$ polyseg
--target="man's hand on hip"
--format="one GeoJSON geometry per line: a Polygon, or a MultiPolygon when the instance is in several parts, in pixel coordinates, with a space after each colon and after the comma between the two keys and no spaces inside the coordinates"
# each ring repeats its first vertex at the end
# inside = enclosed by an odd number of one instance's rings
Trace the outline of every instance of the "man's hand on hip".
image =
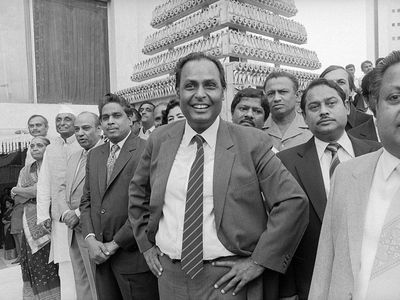
{"type": "Polygon", "coordinates": [[[89,236],[86,240],[87,246],[88,244],[89,254],[92,259],[93,259],[96,264],[100,264],[104,262],[108,259],[110,254],[106,247],[103,243],[99,241],[93,236],[89,236]]]}
{"type": "Polygon", "coordinates": [[[144,252],[143,254],[148,265],[151,271],[156,277],[160,277],[162,273],[163,270],[161,264],[159,260],[159,256],[163,256],[163,254],[159,249],[157,246],[153,246],[153,247],[144,252]]]}
{"type": "Polygon", "coordinates": [[[227,293],[230,289],[234,288],[233,295],[235,295],[248,283],[262,274],[265,268],[262,266],[257,264],[250,258],[240,258],[235,260],[219,261],[213,262],[213,266],[220,267],[229,267],[232,269],[218,280],[214,287],[219,289],[224,283],[228,282],[226,286],[221,290],[222,295],[223,294],[227,293]]]}

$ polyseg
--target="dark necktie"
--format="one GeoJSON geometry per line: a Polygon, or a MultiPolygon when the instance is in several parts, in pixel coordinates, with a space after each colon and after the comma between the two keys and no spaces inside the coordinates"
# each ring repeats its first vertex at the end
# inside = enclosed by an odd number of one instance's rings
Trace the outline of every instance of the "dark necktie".
{"type": "Polygon", "coordinates": [[[107,160],[107,184],[109,183],[115,163],[116,159],[116,152],[118,151],[119,147],[117,144],[113,144],[115,145],[112,145],[111,150],[109,156],[107,160]]]}
{"type": "Polygon", "coordinates": [[[200,135],[196,135],[193,139],[197,144],[197,151],[196,156],[191,168],[190,172],[186,199],[184,223],[181,262],[182,269],[192,280],[203,268],[203,188],[204,158],[203,139],[200,135]]]}
{"type": "Polygon", "coordinates": [[[331,152],[332,158],[330,165],[329,174],[330,177],[332,177],[334,171],[337,166],[340,162],[338,155],[338,150],[340,147],[341,146],[337,143],[329,143],[326,148],[327,150],[331,152]]]}

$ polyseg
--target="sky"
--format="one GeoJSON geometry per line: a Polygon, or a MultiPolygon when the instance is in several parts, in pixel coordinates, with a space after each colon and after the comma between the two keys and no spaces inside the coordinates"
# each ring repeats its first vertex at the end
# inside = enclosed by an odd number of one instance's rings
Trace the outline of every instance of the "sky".
{"type": "MultiPolygon", "coordinates": [[[[290,18],[299,22],[305,26],[308,37],[308,43],[300,46],[307,49],[316,51],[322,66],[316,73],[320,73],[323,69],[332,64],[340,65],[344,66],[352,62],[356,67],[356,76],[361,76],[360,63],[367,59],[373,60],[373,58],[366,57],[367,53],[366,30],[366,7],[365,0],[295,0],[295,4],[298,10],[297,16],[290,18]]],[[[147,1],[136,0],[140,12],[138,20],[141,28],[138,40],[139,50],[143,47],[145,36],[155,31],[151,28],[150,24],[151,14],[155,6],[165,2],[167,0],[145,0],[147,1]]],[[[140,53],[136,53],[134,60],[142,60],[149,57],[140,53]]]]}

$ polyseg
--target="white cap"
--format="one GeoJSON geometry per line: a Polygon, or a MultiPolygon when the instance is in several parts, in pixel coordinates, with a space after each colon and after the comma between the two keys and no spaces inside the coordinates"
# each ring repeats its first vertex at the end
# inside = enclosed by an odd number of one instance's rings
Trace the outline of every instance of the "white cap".
{"type": "Polygon", "coordinates": [[[75,113],[71,107],[67,105],[63,104],[61,104],[59,108],[59,110],[57,114],[67,113],[72,114],[75,116],[75,113]]]}

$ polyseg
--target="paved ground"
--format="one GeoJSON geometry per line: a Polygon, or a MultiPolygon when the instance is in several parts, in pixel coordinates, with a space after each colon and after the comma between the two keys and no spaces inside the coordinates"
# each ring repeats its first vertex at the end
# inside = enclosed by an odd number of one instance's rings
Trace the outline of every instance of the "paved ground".
{"type": "Polygon", "coordinates": [[[22,299],[22,278],[20,265],[16,265],[10,264],[15,260],[5,260],[4,257],[3,249],[0,249],[0,300],[15,300],[22,299]]]}

